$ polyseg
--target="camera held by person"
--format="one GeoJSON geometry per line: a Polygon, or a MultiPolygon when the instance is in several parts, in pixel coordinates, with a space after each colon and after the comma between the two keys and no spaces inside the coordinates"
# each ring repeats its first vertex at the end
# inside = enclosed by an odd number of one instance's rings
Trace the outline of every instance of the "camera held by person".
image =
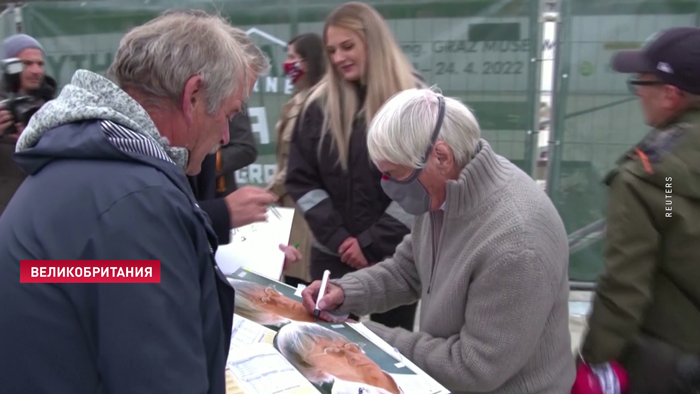
{"type": "Polygon", "coordinates": [[[43,47],[34,38],[23,34],[17,34],[6,39],[3,44],[2,77],[0,92],[0,136],[13,136],[17,138],[33,114],[46,102],[53,99],[57,89],[57,82],[52,78],[45,75],[45,63],[43,47]]]}
{"type": "Polygon", "coordinates": [[[0,81],[0,187],[0,214],[4,213],[4,208],[27,176],[13,160],[13,156],[18,139],[26,127],[31,117],[48,101],[53,99],[57,89],[57,82],[52,78],[45,75],[45,61],[43,47],[33,38],[23,34],[18,34],[9,37],[3,41],[3,59],[0,63],[0,73],[2,77],[0,81]]]}
{"type": "Polygon", "coordinates": [[[34,96],[24,94],[20,92],[21,82],[21,75],[24,69],[21,59],[15,58],[2,60],[3,81],[9,97],[4,100],[0,101],[0,106],[10,114],[15,122],[3,130],[3,135],[17,134],[18,130],[16,124],[20,124],[22,128],[26,126],[32,116],[44,103],[36,100],[34,96]]]}

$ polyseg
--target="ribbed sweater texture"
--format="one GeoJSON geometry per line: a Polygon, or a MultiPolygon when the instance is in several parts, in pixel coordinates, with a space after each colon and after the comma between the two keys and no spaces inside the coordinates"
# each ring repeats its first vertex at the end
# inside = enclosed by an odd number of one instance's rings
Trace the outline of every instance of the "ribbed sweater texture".
{"type": "Polygon", "coordinates": [[[346,299],[338,312],[362,315],[384,311],[421,300],[420,331],[412,332],[399,328],[391,329],[370,321],[367,326],[453,393],[515,393],[569,394],[575,375],[568,320],[568,239],[562,220],[549,198],[530,177],[506,159],[496,154],[485,140],[481,140],[476,155],[462,171],[458,179],[448,182],[443,224],[435,227],[435,212],[415,217],[412,231],[398,247],[393,257],[374,266],[347,275],[334,282],[343,288],[346,299]],[[433,250],[434,229],[440,231],[437,251],[433,250]]]}

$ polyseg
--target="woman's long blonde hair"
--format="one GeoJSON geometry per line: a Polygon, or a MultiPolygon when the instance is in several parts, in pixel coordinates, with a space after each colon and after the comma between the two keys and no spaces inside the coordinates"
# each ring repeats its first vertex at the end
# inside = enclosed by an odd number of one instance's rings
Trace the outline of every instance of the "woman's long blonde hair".
{"type": "MultiPolygon", "coordinates": [[[[366,126],[370,124],[373,117],[382,105],[395,94],[406,89],[417,87],[417,80],[411,63],[407,60],[381,15],[369,5],[358,2],[349,2],[338,7],[327,17],[324,28],[323,38],[326,43],[329,26],[344,28],[357,33],[363,41],[366,50],[364,83],[366,87],[366,96],[360,116],[364,115],[366,126]]],[[[334,141],[338,156],[338,160],[344,170],[348,168],[349,144],[353,122],[358,111],[359,102],[356,91],[351,82],[346,81],[333,65],[329,53],[325,52],[328,65],[325,75],[312,91],[305,105],[318,100],[324,115],[321,137],[321,143],[328,132],[334,141]]],[[[323,146],[322,142],[319,146],[319,153],[323,146]]]]}

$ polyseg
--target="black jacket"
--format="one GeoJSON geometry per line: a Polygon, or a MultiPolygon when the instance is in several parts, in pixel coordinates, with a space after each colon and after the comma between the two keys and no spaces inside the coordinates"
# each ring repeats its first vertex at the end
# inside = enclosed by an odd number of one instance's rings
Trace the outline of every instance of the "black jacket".
{"type": "MultiPolygon", "coordinates": [[[[329,254],[337,254],[340,245],[350,236],[356,237],[368,262],[376,263],[392,255],[396,247],[410,231],[409,227],[413,219],[385,194],[380,184],[382,174],[370,160],[366,143],[366,125],[362,116],[356,116],[350,141],[347,172],[340,166],[332,138],[327,134],[319,157],[319,147],[323,117],[321,106],[312,102],[295,126],[290,147],[287,175],[285,185],[289,193],[303,212],[316,240],[313,246],[329,254]]],[[[364,93],[359,91],[359,96],[363,99],[364,93]]]]}
{"type": "Polygon", "coordinates": [[[229,123],[230,143],[220,149],[219,154],[221,158],[221,168],[217,170],[217,155],[207,155],[201,166],[201,171],[198,175],[187,177],[191,187],[202,209],[209,216],[218,239],[218,244],[222,245],[230,243],[231,219],[224,197],[237,189],[235,181],[235,172],[255,161],[257,157],[257,150],[251,129],[250,120],[246,108],[234,117],[229,123]]]}
{"type": "MultiPolygon", "coordinates": [[[[17,189],[26,177],[25,173],[16,164],[12,159],[15,149],[16,140],[9,137],[3,137],[0,133],[0,215],[2,215],[5,207],[9,202],[17,189]]],[[[57,88],[56,80],[49,76],[45,76],[40,88],[28,93],[35,98],[33,104],[39,106],[54,98],[57,88]]],[[[8,93],[4,88],[0,87],[0,100],[4,100],[8,97],[8,93]]]]}
{"type": "Polygon", "coordinates": [[[200,173],[195,176],[188,176],[188,181],[195,197],[201,208],[207,215],[211,221],[212,227],[217,237],[219,246],[230,243],[230,232],[231,228],[230,221],[230,214],[224,198],[217,197],[216,192],[216,155],[207,155],[202,164],[200,173]]]}
{"type": "Polygon", "coordinates": [[[253,135],[249,114],[246,105],[239,114],[234,116],[229,125],[229,130],[230,142],[219,150],[220,161],[217,166],[216,170],[217,182],[217,197],[223,197],[238,189],[235,178],[235,172],[255,162],[258,155],[256,141],[253,135]]]}

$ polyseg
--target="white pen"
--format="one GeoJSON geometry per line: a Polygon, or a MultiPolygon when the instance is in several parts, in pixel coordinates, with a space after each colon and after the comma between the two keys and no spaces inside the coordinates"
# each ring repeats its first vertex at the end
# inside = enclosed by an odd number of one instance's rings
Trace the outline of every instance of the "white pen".
{"type": "Polygon", "coordinates": [[[315,306],[314,313],[314,321],[317,321],[321,311],[319,307],[319,303],[322,298],[325,294],[325,290],[327,286],[328,280],[330,275],[330,271],[329,270],[325,270],[322,278],[321,287],[320,287],[315,306]]]}

